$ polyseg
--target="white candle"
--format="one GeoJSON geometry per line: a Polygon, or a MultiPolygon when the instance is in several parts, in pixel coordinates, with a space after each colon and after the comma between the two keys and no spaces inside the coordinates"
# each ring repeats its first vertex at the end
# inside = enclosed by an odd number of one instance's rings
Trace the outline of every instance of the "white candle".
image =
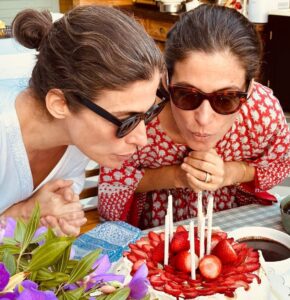
{"type": "Polygon", "coordinates": [[[212,224],[213,206],[213,202],[214,200],[212,195],[209,195],[208,199],[207,212],[207,243],[206,254],[209,255],[211,251],[211,244],[212,228],[212,224]]]}
{"type": "Polygon", "coordinates": [[[205,241],[205,218],[203,215],[201,218],[200,235],[200,254],[199,259],[202,259],[204,257],[205,249],[204,243],[205,241]]]}
{"type": "Polygon", "coordinates": [[[168,198],[168,202],[167,213],[169,217],[169,240],[171,241],[173,237],[174,226],[173,225],[173,200],[172,195],[169,195],[168,198]]]}
{"type": "Polygon", "coordinates": [[[165,232],[164,249],[164,265],[168,265],[169,255],[169,215],[166,215],[165,218],[165,232]]]}
{"type": "Polygon", "coordinates": [[[193,219],[190,223],[189,230],[189,234],[190,248],[191,266],[191,279],[195,280],[196,278],[196,272],[195,255],[194,230],[194,223],[193,219]]]}
{"type": "Polygon", "coordinates": [[[197,202],[197,206],[198,210],[197,217],[198,225],[197,223],[198,229],[198,236],[200,239],[201,220],[203,216],[202,197],[202,192],[198,192],[197,202]]]}

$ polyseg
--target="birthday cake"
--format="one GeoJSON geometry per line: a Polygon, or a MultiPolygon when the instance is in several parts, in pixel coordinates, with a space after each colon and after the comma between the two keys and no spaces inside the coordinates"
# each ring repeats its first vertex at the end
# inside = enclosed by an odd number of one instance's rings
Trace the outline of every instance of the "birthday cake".
{"type": "MultiPolygon", "coordinates": [[[[250,300],[256,299],[263,300],[270,299],[269,292],[270,289],[268,280],[260,264],[259,252],[249,247],[244,243],[240,243],[229,237],[225,232],[213,230],[211,235],[210,254],[204,256],[200,259],[200,240],[197,233],[197,228],[194,229],[194,256],[190,255],[189,232],[185,227],[179,226],[175,231],[169,245],[169,250],[167,255],[169,256],[168,264],[164,265],[164,254],[165,232],[157,232],[151,231],[148,235],[143,237],[133,244],[129,244],[130,250],[124,253],[124,257],[120,265],[122,269],[122,273],[131,277],[143,263],[146,263],[148,270],[148,278],[151,284],[149,288],[151,299],[170,300],[176,299],[213,300],[223,300],[227,299],[250,300]],[[192,257],[194,257],[195,272],[194,280],[192,276],[192,257]]],[[[204,244],[208,243],[205,239],[204,244]]]]}

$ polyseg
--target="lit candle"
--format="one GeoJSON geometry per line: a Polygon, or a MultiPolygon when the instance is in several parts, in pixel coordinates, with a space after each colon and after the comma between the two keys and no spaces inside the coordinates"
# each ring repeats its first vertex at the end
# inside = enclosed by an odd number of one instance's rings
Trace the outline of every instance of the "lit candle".
{"type": "Polygon", "coordinates": [[[165,232],[164,249],[164,265],[168,265],[169,255],[169,215],[166,215],[165,218],[165,232]]]}
{"type": "Polygon", "coordinates": [[[207,212],[207,243],[206,254],[209,255],[211,251],[211,244],[212,228],[212,224],[213,206],[213,202],[214,200],[212,195],[209,195],[208,199],[207,212]]]}
{"type": "Polygon", "coordinates": [[[200,234],[200,254],[199,259],[202,259],[204,256],[205,251],[205,247],[204,243],[205,241],[205,216],[203,216],[201,217],[200,234]]]}
{"type": "Polygon", "coordinates": [[[171,241],[173,237],[174,226],[173,225],[173,200],[172,195],[169,195],[168,200],[168,204],[167,213],[169,217],[169,240],[171,241]]]}
{"type": "Polygon", "coordinates": [[[201,225],[201,220],[203,216],[202,201],[202,192],[198,192],[197,202],[197,206],[198,210],[197,217],[198,225],[197,223],[198,229],[198,237],[200,238],[201,231],[200,233],[201,225]]]}
{"type": "Polygon", "coordinates": [[[191,279],[195,280],[196,278],[196,272],[195,255],[194,230],[194,223],[193,219],[190,223],[189,230],[189,234],[190,248],[191,266],[191,279]]]}

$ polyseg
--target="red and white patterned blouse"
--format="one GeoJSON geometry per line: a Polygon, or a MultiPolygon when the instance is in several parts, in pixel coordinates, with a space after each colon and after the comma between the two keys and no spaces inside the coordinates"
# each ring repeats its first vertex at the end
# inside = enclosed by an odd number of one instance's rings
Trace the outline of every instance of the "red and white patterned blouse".
{"type": "MultiPolygon", "coordinates": [[[[216,190],[213,194],[215,200],[214,211],[229,209],[235,206],[253,203],[271,204],[273,202],[262,199],[266,191],[281,182],[290,172],[290,132],[280,105],[270,89],[256,82],[250,99],[243,105],[232,127],[216,145],[216,152],[226,161],[244,161],[256,168],[255,180],[250,183],[226,187],[216,190]]],[[[197,212],[197,194],[188,188],[180,188],[168,190],[161,190],[144,193],[134,193],[136,188],[144,173],[143,168],[156,168],[176,164],[181,164],[188,151],[187,146],[174,143],[166,134],[162,128],[157,118],[147,126],[148,144],[133,155],[131,159],[125,162],[121,168],[117,169],[101,168],[99,185],[98,202],[99,213],[105,220],[123,220],[142,228],[163,225],[167,206],[167,199],[169,192],[173,195],[173,201],[174,221],[178,221],[196,216],[197,212]]],[[[208,192],[203,192],[203,205],[206,206],[208,192]]]]}

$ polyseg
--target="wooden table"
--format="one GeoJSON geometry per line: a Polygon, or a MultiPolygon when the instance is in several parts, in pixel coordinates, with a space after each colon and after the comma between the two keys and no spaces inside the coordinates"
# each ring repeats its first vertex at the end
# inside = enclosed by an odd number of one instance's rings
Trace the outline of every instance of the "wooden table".
{"type": "Polygon", "coordinates": [[[100,223],[99,214],[97,209],[93,209],[85,212],[85,215],[88,221],[87,222],[84,226],[81,227],[81,234],[86,232],[92,229],[98,224],[100,223]]]}

